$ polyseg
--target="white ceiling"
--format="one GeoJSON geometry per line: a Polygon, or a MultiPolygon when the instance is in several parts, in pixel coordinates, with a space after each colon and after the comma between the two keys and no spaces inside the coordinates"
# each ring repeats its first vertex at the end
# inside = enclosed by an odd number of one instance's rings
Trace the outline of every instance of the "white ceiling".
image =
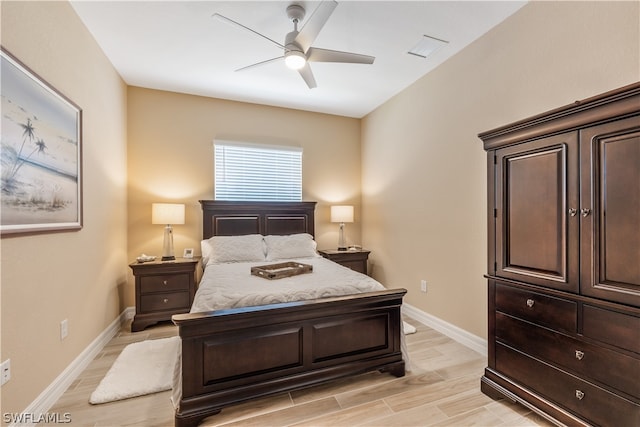
{"type": "Polygon", "coordinates": [[[282,61],[237,72],[238,68],[282,55],[278,47],[258,36],[212,17],[216,11],[284,45],[284,36],[294,28],[286,13],[286,7],[294,2],[303,6],[308,11],[300,29],[318,5],[319,1],[97,1],[75,0],[71,4],[119,73],[128,85],[361,118],[459,51],[523,6],[524,1],[340,1],[312,46],[364,54],[377,57],[373,65],[329,63],[311,63],[318,87],[310,90],[297,72],[287,69],[282,61]],[[407,53],[425,35],[448,41],[447,45],[426,59],[407,53]]]}

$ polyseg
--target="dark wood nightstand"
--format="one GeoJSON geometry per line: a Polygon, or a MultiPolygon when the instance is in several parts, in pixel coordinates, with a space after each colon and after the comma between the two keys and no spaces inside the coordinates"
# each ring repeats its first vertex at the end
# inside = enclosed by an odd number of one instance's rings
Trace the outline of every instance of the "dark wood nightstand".
{"type": "Polygon", "coordinates": [[[175,261],[155,261],[142,263],[136,262],[130,264],[135,278],[136,313],[131,326],[131,331],[136,332],[160,321],[169,320],[173,314],[189,312],[196,290],[196,280],[195,271],[201,257],[190,259],[177,257],[175,261]]]}
{"type": "Polygon", "coordinates": [[[318,250],[319,254],[324,257],[360,273],[367,274],[367,264],[370,251],[366,250],[347,250],[343,251],[335,250],[318,250]]]}

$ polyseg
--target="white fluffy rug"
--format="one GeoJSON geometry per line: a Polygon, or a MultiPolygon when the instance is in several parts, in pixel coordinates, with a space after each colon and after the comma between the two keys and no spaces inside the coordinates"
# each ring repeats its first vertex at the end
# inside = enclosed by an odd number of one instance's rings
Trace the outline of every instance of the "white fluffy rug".
{"type": "Polygon", "coordinates": [[[99,404],[158,392],[171,389],[173,374],[180,343],[179,337],[172,337],[163,339],[149,340],[129,344],[123,350],[91,396],[89,402],[93,404],[99,404]]]}
{"type": "Polygon", "coordinates": [[[403,321],[403,331],[405,335],[412,334],[416,332],[416,328],[410,324],[405,321],[403,321]]]}

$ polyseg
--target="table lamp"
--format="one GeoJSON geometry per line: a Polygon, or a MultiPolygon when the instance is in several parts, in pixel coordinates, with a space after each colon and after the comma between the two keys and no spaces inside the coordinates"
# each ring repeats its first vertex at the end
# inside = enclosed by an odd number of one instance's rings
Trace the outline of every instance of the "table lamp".
{"type": "Polygon", "coordinates": [[[344,232],[345,223],[352,223],[354,220],[354,207],[347,205],[337,205],[335,206],[331,206],[331,222],[340,223],[339,230],[339,234],[338,251],[348,250],[347,249],[344,232]]]}
{"type": "Polygon", "coordinates": [[[185,204],[153,203],[152,206],[152,224],[165,224],[163,245],[162,260],[163,261],[175,260],[173,241],[172,225],[176,224],[180,225],[185,223],[185,204]]]}

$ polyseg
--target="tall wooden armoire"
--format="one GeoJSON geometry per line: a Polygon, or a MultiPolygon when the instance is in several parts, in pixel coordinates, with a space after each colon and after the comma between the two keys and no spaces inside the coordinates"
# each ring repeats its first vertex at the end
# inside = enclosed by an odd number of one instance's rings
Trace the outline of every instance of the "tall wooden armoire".
{"type": "Polygon", "coordinates": [[[542,414],[551,420],[569,425],[640,426],[640,82],[480,134],[488,159],[488,364],[481,382],[482,391],[490,396],[518,401],[542,414]]]}

